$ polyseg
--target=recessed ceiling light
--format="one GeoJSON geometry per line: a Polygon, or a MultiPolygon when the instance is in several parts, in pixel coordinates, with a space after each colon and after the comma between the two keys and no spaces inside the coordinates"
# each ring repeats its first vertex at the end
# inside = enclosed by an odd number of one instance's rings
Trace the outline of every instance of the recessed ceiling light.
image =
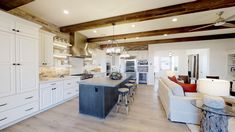
{"type": "Polygon", "coordinates": [[[95,30],[92,32],[97,33],[97,31],[95,30]]]}
{"type": "Polygon", "coordinates": [[[173,18],[172,21],[175,22],[179,20],[177,18],[173,18]]]}
{"type": "Polygon", "coordinates": [[[64,14],[68,15],[69,13],[69,11],[67,10],[62,11],[64,12],[64,14]]]}
{"type": "Polygon", "coordinates": [[[108,40],[108,42],[111,42],[111,40],[108,40]]]}
{"type": "Polygon", "coordinates": [[[131,25],[133,28],[137,26],[133,24],[134,25],[131,25]]]}
{"type": "Polygon", "coordinates": [[[164,36],[168,36],[168,34],[164,34],[164,36]]]}
{"type": "Polygon", "coordinates": [[[136,37],[136,39],[139,39],[139,37],[136,37]]]}

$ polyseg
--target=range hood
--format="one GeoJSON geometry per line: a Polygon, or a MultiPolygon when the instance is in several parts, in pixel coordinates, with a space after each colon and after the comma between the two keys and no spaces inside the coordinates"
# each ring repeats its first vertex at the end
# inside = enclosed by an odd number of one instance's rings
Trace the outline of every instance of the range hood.
{"type": "Polygon", "coordinates": [[[87,38],[83,35],[78,32],[75,32],[73,36],[72,34],[71,37],[74,37],[70,39],[74,41],[70,41],[72,42],[72,46],[71,51],[73,57],[84,58],[91,58],[92,56],[90,51],[89,48],[87,41],[87,38]]]}

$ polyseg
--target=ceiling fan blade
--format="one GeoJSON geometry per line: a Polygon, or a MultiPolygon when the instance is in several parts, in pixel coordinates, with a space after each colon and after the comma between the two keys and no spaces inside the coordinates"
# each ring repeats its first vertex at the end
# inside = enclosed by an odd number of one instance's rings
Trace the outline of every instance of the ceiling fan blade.
{"type": "Polygon", "coordinates": [[[210,24],[205,26],[204,26],[190,30],[189,29],[190,32],[202,29],[212,26],[214,26],[214,24],[210,24]]]}
{"type": "Polygon", "coordinates": [[[233,15],[225,19],[225,21],[228,21],[234,18],[235,18],[235,15],[233,15]]]}
{"type": "Polygon", "coordinates": [[[226,23],[222,26],[226,27],[235,28],[235,24],[227,23],[226,23]]]}

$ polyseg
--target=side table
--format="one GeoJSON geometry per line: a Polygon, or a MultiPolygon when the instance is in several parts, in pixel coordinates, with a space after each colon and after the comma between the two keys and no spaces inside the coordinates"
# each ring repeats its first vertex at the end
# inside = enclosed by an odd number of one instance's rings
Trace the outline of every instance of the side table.
{"type": "Polygon", "coordinates": [[[228,132],[228,118],[231,117],[235,117],[235,112],[233,108],[232,110],[232,107],[226,105],[224,109],[217,109],[209,107],[205,105],[204,105],[202,100],[194,100],[190,102],[192,103],[191,104],[201,110],[202,110],[202,115],[203,113],[202,119],[200,125],[200,132],[228,132]]]}

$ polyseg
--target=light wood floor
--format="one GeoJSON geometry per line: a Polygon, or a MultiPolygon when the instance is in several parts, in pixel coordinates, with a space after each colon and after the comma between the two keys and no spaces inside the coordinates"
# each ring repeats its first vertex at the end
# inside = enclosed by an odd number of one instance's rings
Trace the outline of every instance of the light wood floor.
{"type": "Polygon", "coordinates": [[[119,113],[115,113],[115,109],[104,119],[99,119],[89,116],[83,115],[78,113],[78,100],[76,99],[72,100],[57,107],[26,120],[1,131],[2,132],[189,132],[189,130],[185,124],[173,123],[167,120],[165,113],[158,98],[157,94],[152,87],[148,87],[143,85],[137,89],[137,93],[135,96],[135,100],[130,109],[129,115],[119,113]]]}

